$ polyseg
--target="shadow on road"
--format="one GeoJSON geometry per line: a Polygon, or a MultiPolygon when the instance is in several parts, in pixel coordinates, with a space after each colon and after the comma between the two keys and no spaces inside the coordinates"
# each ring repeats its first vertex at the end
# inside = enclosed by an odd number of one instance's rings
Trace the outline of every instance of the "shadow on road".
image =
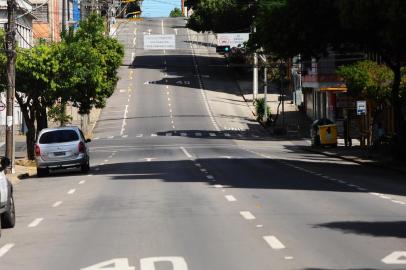
{"type": "Polygon", "coordinates": [[[343,233],[350,234],[357,234],[373,236],[378,237],[387,237],[406,238],[406,221],[389,221],[385,222],[377,221],[344,221],[342,222],[334,222],[315,225],[314,228],[324,228],[342,231],[343,233]]]}

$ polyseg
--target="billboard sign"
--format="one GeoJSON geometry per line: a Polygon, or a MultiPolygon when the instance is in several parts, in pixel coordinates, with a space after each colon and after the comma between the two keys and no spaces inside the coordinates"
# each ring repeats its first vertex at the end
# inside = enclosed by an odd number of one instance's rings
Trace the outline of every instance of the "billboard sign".
{"type": "Polygon", "coordinates": [[[220,33],[218,34],[217,35],[217,46],[230,46],[230,48],[236,47],[243,46],[244,42],[247,42],[249,39],[249,33],[220,33]]]}
{"type": "Polygon", "coordinates": [[[147,50],[173,50],[176,48],[175,43],[175,35],[144,35],[144,49],[147,50]]]}

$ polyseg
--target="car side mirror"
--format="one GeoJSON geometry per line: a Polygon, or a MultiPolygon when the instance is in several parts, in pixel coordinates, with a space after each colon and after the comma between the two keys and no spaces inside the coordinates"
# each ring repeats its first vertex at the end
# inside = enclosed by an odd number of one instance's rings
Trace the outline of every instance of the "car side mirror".
{"type": "Polygon", "coordinates": [[[11,164],[10,159],[6,157],[1,157],[0,164],[1,165],[0,170],[2,171],[6,168],[11,164]]]}
{"type": "Polygon", "coordinates": [[[86,143],[90,143],[91,141],[91,139],[86,139],[85,141],[86,143]]]}

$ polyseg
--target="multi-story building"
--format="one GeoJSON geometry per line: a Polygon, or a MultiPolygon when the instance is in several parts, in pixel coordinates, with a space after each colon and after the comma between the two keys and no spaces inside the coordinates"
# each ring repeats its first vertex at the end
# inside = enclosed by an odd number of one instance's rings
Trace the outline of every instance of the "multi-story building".
{"type": "MultiPolygon", "coordinates": [[[[16,24],[16,28],[17,32],[16,34],[17,46],[24,48],[28,48],[32,45],[33,35],[32,31],[33,27],[33,22],[34,16],[30,13],[32,10],[32,5],[29,1],[23,0],[17,0],[17,6],[18,6],[16,14],[17,19],[16,24]]],[[[0,0],[0,26],[3,30],[7,22],[8,17],[7,16],[7,0],[0,0]]]]}
{"type": "Polygon", "coordinates": [[[58,42],[61,38],[63,15],[65,16],[66,27],[75,23],[79,20],[78,0],[31,0],[33,4],[33,14],[36,18],[33,23],[34,40],[36,40],[45,39],[43,40],[58,42]],[[63,2],[61,1],[65,1],[65,8],[63,11],[63,2]]]}

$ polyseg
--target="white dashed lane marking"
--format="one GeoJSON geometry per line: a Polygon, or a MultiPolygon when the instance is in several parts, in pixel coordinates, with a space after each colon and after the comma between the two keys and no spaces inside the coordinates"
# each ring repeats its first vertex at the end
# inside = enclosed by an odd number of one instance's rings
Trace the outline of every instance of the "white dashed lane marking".
{"type": "Polygon", "coordinates": [[[285,247],[276,237],[271,235],[272,236],[263,236],[263,238],[272,249],[284,249],[285,247]]]}
{"type": "Polygon", "coordinates": [[[6,244],[0,248],[0,257],[3,257],[9,250],[15,246],[15,244],[13,243],[8,243],[10,244],[6,244]]]}
{"type": "Polygon", "coordinates": [[[62,201],[58,201],[56,202],[51,206],[55,208],[56,207],[60,206],[62,203],[62,201]]]}
{"type": "Polygon", "coordinates": [[[70,195],[75,193],[76,189],[71,189],[66,193],[70,195]]]}
{"type": "Polygon", "coordinates": [[[235,197],[232,195],[225,195],[225,197],[228,201],[232,202],[237,201],[235,197]]]}
{"type": "Polygon", "coordinates": [[[190,159],[193,157],[184,147],[180,147],[180,148],[185,155],[190,159]]]}
{"type": "MultiPolygon", "coordinates": [[[[85,183],[85,180],[82,180],[77,184],[81,185],[85,183]]],[[[89,176],[90,176],[90,175],[89,174],[89,176]]]]}
{"type": "Polygon", "coordinates": [[[37,218],[31,222],[28,226],[30,228],[32,228],[37,226],[45,219],[43,218],[37,218]]]}
{"type": "Polygon", "coordinates": [[[248,220],[252,220],[256,219],[254,215],[251,212],[247,211],[241,211],[240,214],[244,219],[248,220]]]}

